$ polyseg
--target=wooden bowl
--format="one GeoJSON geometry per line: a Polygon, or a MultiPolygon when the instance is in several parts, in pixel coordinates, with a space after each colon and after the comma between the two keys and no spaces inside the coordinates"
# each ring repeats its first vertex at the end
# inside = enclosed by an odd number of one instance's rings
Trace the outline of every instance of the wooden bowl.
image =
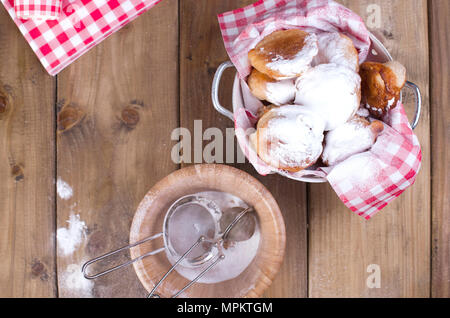
{"type": "MultiPolygon", "coordinates": [[[[261,238],[257,254],[250,265],[237,278],[214,284],[196,283],[179,296],[184,297],[201,298],[212,297],[219,298],[260,297],[270,284],[281,266],[285,249],[285,225],[279,207],[270,192],[258,181],[247,173],[225,165],[206,164],[192,166],[176,171],[157,183],[146,195],[140,204],[133,219],[130,234],[130,244],[162,231],[164,217],[172,203],[181,197],[203,191],[224,191],[239,197],[249,205],[254,207],[258,216],[261,238]]],[[[165,252],[156,255],[147,257],[135,263],[134,268],[142,284],[149,292],[168,270],[171,266],[165,252]]],[[[173,271],[155,293],[163,297],[170,297],[186,285],[189,281],[175,271],[173,271]]],[[[159,239],[130,249],[131,257],[135,258],[152,250],[163,247],[163,239],[159,239]]]]}

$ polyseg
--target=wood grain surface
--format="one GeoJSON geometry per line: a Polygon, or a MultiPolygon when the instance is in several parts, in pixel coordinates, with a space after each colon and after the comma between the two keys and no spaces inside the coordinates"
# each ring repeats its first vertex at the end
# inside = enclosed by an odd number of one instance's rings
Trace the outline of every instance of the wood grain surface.
{"type": "Polygon", "coordinates": [[[54,240],[55,223],[54,182],[55,167],[54,104],[55,79],[49,76],[42,67],[6,11],[2,9],[0,13],[0,297],[52,297],[57,295],[56,286],[54,240]]]}
{"type": "MultiPolygon", "coordinates": [[[[65,256],[58,248],[58,275],[59,297],[85,296],[90,297],[144,297],[146,293],[136,276],[132,266],[87,283],[81,275],[80,265],[89,259],[128,244],[131,221],[138,204],[153,184],[177,168],[171,161],[169,148],[171,131],[178,126],[178,59],[177,52],[178,30],[178,1],[165,1],[157,6],[88,53],[58,76],[58,89],[59,113],[58,124],[64,123],[66,118],[75,113],[83,119],[69,130],[59,126],[57,145],[57,175],[73,188],[73,197],[68,200],[57,199],[57,228],[66,227],[71,214],[80,216],[80,220],[86,222],[87,236],[75,253],[65,256]],[[78,108],[81,112],[65,111],[63,104],[78,108]]],[[[93,268],[99,270],[126,260],[129,253],[124,254],[93,268]]]]}
{"type": "Polygon", "coordinates": [[[443,0],[432,0],[429,7],[431,47],[431,106],[432,166],[432,296],[450,298],[450,201],[449,197],[450,191],[450,172],[449,168],[450,156],[450,150],[448,146],[450,138],[450,114],[447,109],[450,102],[449,76],[450,72],[450,40],[448,34],[450,24],[447,17],[450,10],[450,2],[443,0]]]}
{"type": "MultiPolygon", "coordinates": [[[[224,48],[216,15],[255,2],[251,0],[165,0],[94,48],[54,78],[47,74],[4,9],[0,11],[0,297],[144,297],[146,292],[131,267],[92,281],[84,280],[79,269],[86,260],[128,243],[131,221],[139,202],[154,184],[173,171],[183,166],[207,161],[202,156],[194,157],[195,150],[202,150],[213,140],[203,134],[210,127],[235,141],[232,122],[215,111],[211,102],[211,83],[217,67],[228,58],[224,48]],[[173,129],[187,127],[192,135],[192,162],[180,164],[172,161],[172,148],[181,140],[172,138],[173,129]],[[85,224],[79,244],[66,256],[61,237],[77,216],[85,224]],[[72,193],[66,200],[58,193],[58,180],[70,186],[72,193]]],[[[448,16],[450,12],[448,0],[338,0],[361,16],[394,57],[406,66],[409,80],[420,86],[423,98],[423,113],[416,133],[422,145],[423,157],[422,167],[415,184],[369,222],[348,211],[328,184],[309,185],[277,176],[260,177],[249,163],[237,163],[235,151],[223,144],[224,156],[218,156],[216,162],[232,165],[253,175],[267,187],[279,205],[286,223],[286,251],[283,266],[264,297],[450,297],[450,227],[448,153],[447,146],[450,138],[449,119],[446,109],[449,99],[449,59],[448,16]],[[374,268],[381,271],[381,288],[370,288],[367,282],[374,268]]],[[[234,70],[228,70],[223,77],[220,90],[220,102],[230,109],[234,70]]],[[[126,260],[130,254],[126,253],[92,269],[99,270],[126,260]]],[[[413,115],[413,97],[406,93],[405,107],[409,116],[413,115]]]]}
{"type": "MultiPolygon", "coordinates": [[[[309,297],[428,297],[430,293],[430,162],[428,87],[428,52],[427,5],[426,1],[415,1],[413,6],[410,1],[399,1],[371,0],[369,1],[344,1],[343,3],[356,12],[364,19],[368,19],[368,6],[380,11],[381,22],[374,28],[376,21],[368,25],[372,32],[383,42],[394,58],[404,64],[408,71],[408,79],[420,86],[424,98],[423,111],[420,123],[415,132],[420,140],[424,154],[421,170],[414,185],[369,222],[356,217],[342,204],[329,185],[311,185],[309,196],[310,207],[309,214],[310,229],[309,244],[309,297]],[[369,288],[366,282],[370,275],[367,271],[372,269],[371,265],[378,266],[381,273],[381,288],[369,288]],[[400,18],[413,16],[414,19],[400,18]]],[[[412,108],[411,103],[406,103],[405,108],[412,108]]]]}

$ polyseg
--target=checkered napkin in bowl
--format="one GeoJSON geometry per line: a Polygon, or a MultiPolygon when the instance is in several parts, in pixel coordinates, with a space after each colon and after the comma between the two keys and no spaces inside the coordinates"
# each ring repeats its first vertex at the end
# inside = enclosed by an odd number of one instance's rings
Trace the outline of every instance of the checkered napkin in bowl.
{"type": "Polygon", "coordinates": [[[397,107],[390,111],[384,120],[384,130],[377,140],[372,149],[367,152],[356,155],[337,165],[328,173],[327,179],[345,205],[351,210],[359,215],[369,219],[388,204],[403,193],[405,189],[414,184],[417,173],[420,169],[422,156],[420,144],[410,126],[402,104],[398,103],[397,107]]]}
{"type": "Polygon", "coordinates": [[[54,76],[91,48],[158,3],[163,0],[62,0],[62,10],[58,20],[39,21],[29,20],[23,20],[16,16],[14,5],[14,0],[1,0],[10,15],[48,73],[54,76]]]}
{"type": "Polygon", "coordinates": [[[14,8],[16,16],[21,19],[51,20],[58,19],[60,15],[62,7],[62,0],[14,0],[14,8]]]}
{"type": "Polygon", "coordinates": [[[369,33],[360,17],[345,7],[331,0],[261,0],[251,5],[218,15],[219,22],[226,50],[241,79],[241,90],[245,106],[234,111],[237,140],[244,153],[255,168],[262,175],[277,172],[297,180],[306,176],[316,176],[326,178],[345,205],[355,213],[369,219],[406,189],[413,184],[420,168],[422,155],[420,145],[410,126],[402,104],[398,104],[384,119],[385,128],[370,151],[356,155],[333,167],[318,167],[316,171],[307,170],[296,173],[275,170],[259,159],[250,146],[248,130],[254,128],[257,122],[256,111],[261,104],[251,94],[244,80],[252,70],[248,58],[248,52],[267,35],[277,30],[283,29],[300,28],[308,32],[328,32],[339,31],[350,37],[358,50],[361,64],[366,60],[371,43],[369,33]]]}

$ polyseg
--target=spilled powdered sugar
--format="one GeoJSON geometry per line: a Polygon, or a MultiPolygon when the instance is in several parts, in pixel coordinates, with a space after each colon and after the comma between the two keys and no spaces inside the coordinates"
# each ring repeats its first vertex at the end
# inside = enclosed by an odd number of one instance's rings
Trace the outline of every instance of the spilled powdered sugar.
{"type": "Polygon", "coordinates": [[[67,200],[71,198],[73,194],[73,190],[72,190],[71,186],[61,179],[61,177],[58,177],[57,182],[57,192],[60,198],[64,200],[67,200]]]}
{"type": "Polygon", "coordinates": [[[57,243],[59,252],[66,256],[73,254],[76,250],[82,243],[86,236],[86,230],[87,228],[85,222],[81,220],[79,215],[71,214],[68,221],[68,227],[62,227],[57,230],[57,243]]]}
{"type": "Polygon", "coordinates": [[[62,297],[66,297],[89,298],[93,297],[93,292],[94,282],[85,278],[82,273],[82,265],[85,261],[84,260],[79,264],[72,264],[68,265],[66,269],[60,274],[60,280],[61,284],[60,293],[62,297]]]}

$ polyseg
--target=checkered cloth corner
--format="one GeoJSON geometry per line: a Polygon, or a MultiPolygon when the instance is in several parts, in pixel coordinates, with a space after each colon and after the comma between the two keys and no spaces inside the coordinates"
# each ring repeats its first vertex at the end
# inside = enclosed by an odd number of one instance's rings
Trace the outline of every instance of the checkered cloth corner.
{"type": "Polygon", "coordinates": [[[326,177],[339,197],[349,209],[368,220],[388,204],[403,193],[405,189],[414,184],[416,176],[420,169],[422,156],[420,145],[410,126],[402,104],[398,103],[397,107],[389,112],[389,116],[384,119],[385,128],[370,151],[352,157],[338,165],[326,177]]]}
{"type": "MultiPolygon", "coordinates": [[[[237,138],[248,159],[259,173],[279,172],[297,180],[311,172],[327,179],[339,197],[349,209],[368,220],[390,202],[403,193],[405,189],[413,184],[420,168],[422,155],[420,145],[410,126],[402,104],[398,104],[384,119],[385,126],[384,130],[371,150],[354,156],[332,168],[322,167],[315,171],[304,171],[299,174],[291,174],[281,171],[276,171],[260,160],[248,155],[249,143],[248,136],[238,133],[255,126],[248,113],[247,106],[234,112],[237,138]]],[[[243,94],[247,91],[242,83],[251,70],[247,54],[265,36],[279,29],[300,28],[309,32],[342,32],[351,38],[359,52],[360,61],[364,62],[367,57],[370,46],[370,34],[361,18],[350,10],[331,0],[260,0],[246,7],[218,15],[221,30],[225,47],[242,80],[241,87],[243,94]]]]}
{"type": "Polygon", "coordinates": [[[59,18],[62,8],[62,0],[14,0],[14,5],[15,15],[20,19],[50,20],[54,20],[59,18]]]}
{"type": "Polygon", "coordinates": [[[284,29],[301,28],[306,31],[315,33],[324,31],[328,32],[339,31],[350,37],[355,45],[359,52],[360,61],[364,61],[368,55],[370,44],[369,33],[362,19],[356,14],[342,5],[330,0],[261,0],[245,7],[217,15],[226,51],[238,71],[241,78],[245,78],[250,72],[251,68],[246,54],[265,36],[277,30],[284,29]]]}
{"type": "Polygon", "coordinates": [[[62,10],[58,20],[38,21],[21,19],[16,16],[14,5],[14,0],[1,0],[3,4],[34,52],[50,75],[55,75],[93,47],[134,19],[163,0],[62,0],[62,10]]]}

